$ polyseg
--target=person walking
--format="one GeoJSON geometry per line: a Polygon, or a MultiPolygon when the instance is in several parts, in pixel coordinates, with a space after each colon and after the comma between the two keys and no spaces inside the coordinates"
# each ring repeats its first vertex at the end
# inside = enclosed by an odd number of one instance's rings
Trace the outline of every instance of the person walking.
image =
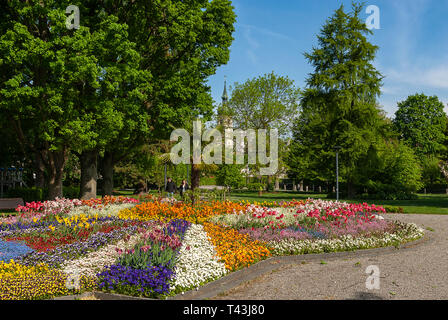
{"type": "Polygon", "coordinates": [[[181,186],[179,188],[180,196],[183,198],[186,191],[189,190],[189,186],[186,180],[183,180],[181,186]]]}
{"type": "Polygon", "coordinates": [[[168,192],[168,196],[171,198],[173,198],[176,191],[176,185],[172,180],[171,178],[168,178],[166,189],[166,192],[168,192]]]}

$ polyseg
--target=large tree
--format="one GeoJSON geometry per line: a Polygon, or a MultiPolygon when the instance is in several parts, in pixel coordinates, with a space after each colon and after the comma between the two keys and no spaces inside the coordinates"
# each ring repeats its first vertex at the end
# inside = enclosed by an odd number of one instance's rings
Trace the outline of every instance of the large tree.
{"type": "MultiPolygon", "coordinates": [[[[12,123],[21,144],[33,152],[38,162],[45,170],[48,176],[49,198],[62,197],[62,188],[63,172],[70,150],[84,151],[94,148],[100,138],[105,139],[96,128],[96,121],[118,122],[119,113],[103,93],[106,86],[109,91],[116,91],[111,80],[120,72],[129,72],[133,75],[139,57],[131,42],[127,40],[126,26],[118,24],[114,16],[102,15],[95,30],[82,26],[77,30],[67,30],[65,9],[69,5],[68,1],[34,1],[24,2],[10,0],[2,13],[2,20],[6,19],[9,23],[1,25],[0,50],[1,54],[0,67],[2,78],[0,85],[0,110],[12,123]],[[109,60],[116,60],[113,67],[103,63],[107,54],[109,60]]],[[[134,84],[129,80],[128,95],[134,90],[134,84]]]]}
{"type": "Polygon", "coordinates": [[[174,128],[189,128],[192,121],[200,115],[210,119],[213,107],[210,89],[206,82],[208,77],[216,72],[217,68],[229,60],[229,48],[233,40],[234,25],[236,17],[230,0],[196,0],[192,1],[168,0],[147,1],[143,0],[130,1],[120,0],[89,1],[97,6],[97,10],[105,10],[118,16],[121,22],[126,23],[129,27],[130,40],[135,43],[142,58],[140,67],[152,74],[151,89],[144,103],[145,112],[148,116],[146,120],[150,130],[143,134],[135,123],[135,117],[131,116],[125,121],[122,136],[126,137],[124,147],[119,139],[108,145],[102,161],[106,195],[112,191],[113,164],[125,158],[144,143],[156,143],[160,139],[167,139],[174,128]]]}
{"type": "Polygon", "coordinates": [[[248,80],[242,84],[235,83],[231,95],[231,99],[228,107],[230,110],[234,126],[237,128],[245,130],[250,129],[279,129],[279,136],[287,136],[289,133],[299,108],[300,90],[295,86],[294,81],[285,76],[279,76],[273,72],[256,78],[248,80]]]}
{"type": "Polygon", "coordinates": [[[97,158],[102,155],[106,193],[112,193],[113,164],[129,155],[143,144],[168,135],[171,130],[200,114],[211,113],[212,101],[205,79],[215,72],[217,67],[228,60],[235,16],[229,0],[198,1],[127,1],[123,0],[85,1],[27,1],[9,0],[0,13],[0,45],[1,57],[0,110],[13,124],[21,143],[36,155],[36,168],[47,171],[51,199],[62,194],[63,167],[71,150],[80,156],[81,164],[81,190],[84,197],[96,196],[97,158]],[[65,10],[68,5],[79,5],[82,25],[79,30],[67,30],[65,10]]]}
{"type": "Polygon", "coordinates": [[[423,94],[416,94],[410,96],[404,101],[398,103],[398,110],[396,111],[393,123],[396,130],[402,139],[412,148],[413,148],[422,161],[424,156],[432,156],[439,157],[445,152],[446,148],[444,144],[446,140],[445,132],[447,125],[446,120],[447,116],[444,111],[444,104],[435,96],[430,97],[423,94]]]}
{"type": "Polygon", "coordinates": [[[345,12],[343,5],[328,19],[318,35],[318,46],[304,55],[314,69],[306,81],[307,86],[301,101],[302,112],[296,123],[289,161],[293,175],[299,178],[310,177],[329,181],[334,180],[335,146],[340,146],[340,168],[343,179],[347,182],[349,195],[353,196],[358,164],[371,147],[379,138],[379,129],[384,123],[377,102],[381,87],[382,77],[372,64],[378,48],[367,40],[367,36],[372,33],[360,16],[363,6],[359,4],[353,3],[351,12],[345,12]]]}
{"type": "MultiPolygon", "coordinates": [[[[279,170],[275,175],[276,177],[284,171],[284,158],[286,148],[285,139],[291,136],[291,129],[299,109],[300,90],[291,79],[286,76],[277,75],[273,72],[256,78],[250,79],[241,84],[235,82],[231,95],[231,99],[228,105],[223,107],[222,113],[228,113],[232,120],[234,128],[243,130],[254,129],[263,129],[267,130],[276,128],[282,141],[278,142],[281,146],[279,156],[279,170]]],[[[251,171],[258,171],[259,165],[251,166],[251,171]]],[[[268,176],[268,185],[272,177],[268,176]]]]}

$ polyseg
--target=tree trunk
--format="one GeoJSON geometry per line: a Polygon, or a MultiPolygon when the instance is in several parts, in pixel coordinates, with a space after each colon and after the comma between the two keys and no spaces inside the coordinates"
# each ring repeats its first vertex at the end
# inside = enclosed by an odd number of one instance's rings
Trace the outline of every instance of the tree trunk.
{"type": "Polygon", "coordinates": [[[200,174],[201,172],[198,165],[192,165],[191,176],[191,189],[194,190],[200,187],[200,174]]]}
{"type": "Polygon", "coordinates": [[[81,155],[81,182],[80,195],[81,199],[89,199],[96,198],[97,194],[97,161],[98,153],[95,149],[90,151],[84,151],[81,155]]]}
{"type": "Polygon", "coordinates": [[[60,168],[50,173],[49,181],[48,185],[49,189],[48,190],[48,196],[50,200],[54,200],[57,198],[62,198],[63,196],[63,168],[60,168]]]}
{"type": "Polygon", "coordinates": [[[353,183],[351,181],[347,181],[347,193],[348,199],[354,199],[355,195],[355,191],[353,183]]]}
{"type": "Polygon", "coordinates": [[[108,195],[112,196],[113,194],[113,187],[114,187],[113,183],[114,165],[114,161],[113,154],[109,152],[105,152],[104,157],[102,162],[103,166],[103,196],[108,195]]]}
{"type": "Polygon", "coordinates": [[[54,199],[63,197],[63,173],[65,165],[67,158],[67,153],[64,149],[64,151],[54,152],[48,152],[48,157],[47,170],[49,177],[48,186],[49,190],[49,194],[48,196],[50,200],[54,200],[54,199]]]}
{"type": "Polygon", "coordinates": [[[38,188],[45,188],[45,165],[42,159],[42,155],[39,153],[37,153],[35,158],[35,162],[36,178],[35,186],[38,188]]]}
{"type": "Polygon", "coordinates": [[[278,175],[275,179],[275,191],[279,191],[280,189],[280,181],[278,175]]]}

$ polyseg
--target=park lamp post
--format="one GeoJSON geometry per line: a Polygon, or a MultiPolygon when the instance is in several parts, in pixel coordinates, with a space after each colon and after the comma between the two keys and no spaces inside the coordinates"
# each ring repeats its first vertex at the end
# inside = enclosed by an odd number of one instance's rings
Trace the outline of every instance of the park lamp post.
{"type": "Polygon", "coordinates": [[[341,146],[335,146],[334,148],[336,152],[336,201],[339,202],[339,153],[342,148],[341,146]]]}

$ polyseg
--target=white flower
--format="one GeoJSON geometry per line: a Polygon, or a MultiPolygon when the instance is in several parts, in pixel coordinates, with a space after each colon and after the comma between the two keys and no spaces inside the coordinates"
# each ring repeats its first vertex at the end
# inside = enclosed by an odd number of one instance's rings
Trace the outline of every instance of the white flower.
{"type": "Polygon", "coordinates": [[[197,288],[206,282],[214,280],[228,274],[223,261],[222,263],[202,226],[193,224],[186,233],[179,253],[176,259],[175,276],[174,282],[171,286],[171,289],[181,288],[192,289],[197,288]]]}
{"type": "Polygon", "coordinates": [[[61,267],[63,272],[70,275],[79,274],[94,277],[106,267],[115,263],[120,254],[117,251],[118,248],[124,251],[128,249],[132,249],[138,242],[141,238],[141,234],[136,234],[129,239],[129,241],[122,240],[115,244],[110,244],[97,251],[92,252],[79,259],[66,261],[64,263],[61,267]]]}

